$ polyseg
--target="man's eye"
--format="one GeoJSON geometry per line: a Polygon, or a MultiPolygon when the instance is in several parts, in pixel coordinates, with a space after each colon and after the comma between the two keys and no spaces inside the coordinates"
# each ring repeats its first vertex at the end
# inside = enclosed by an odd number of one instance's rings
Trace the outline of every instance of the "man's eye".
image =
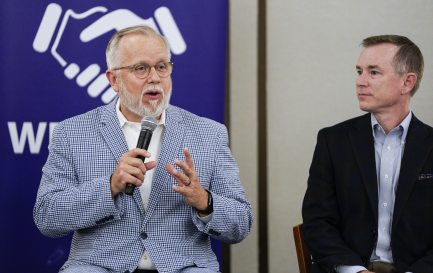
{"type": "Polygon", "coordinates": [[[145,72],[147,70],[147,66],[143,65],[138,65],[134,67],[134,70],[138,72],[145,72]]]}
{"type": "Polygon", "coordinates": [[[155,68],[159,71],[163,71],[167,70],[167,65],[164,63],[160,63],[156,65],[155,68]]]}
{"type": "Polygon", "coordinates": [[[378,75],[380,73],[377,71],[374,70],[370,71],[370,74],[374,76],[374,75],[378,75]]]}
{"type": "Polygon", "coordinates": [[[361,76],[362,72],[361,70],[357,70],[356,72],[359,76],[360,74],[361,76]]]}

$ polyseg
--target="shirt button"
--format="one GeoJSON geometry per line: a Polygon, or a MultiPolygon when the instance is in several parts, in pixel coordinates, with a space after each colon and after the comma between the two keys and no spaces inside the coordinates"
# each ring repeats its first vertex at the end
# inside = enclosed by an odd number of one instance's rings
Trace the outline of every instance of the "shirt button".
{"type": "Polygon", "coordinates": [[[389,175],[388,177],[388,174],[386,174],[384,175],[385,179],[388,179],[389,175]]]}
{"type": "Polygon", "coordinates": [[[382,206],[387,207],[387,203],[386,202],[382,204],[384,205],[382,206]]]}
{"type": "Polygon", "coordinates": [[[143,240],[147,239],[147,235],[146,232],[141,232],[140,236],[143,240]]]}
{"type": "Polygon", "coordinates": [[[387,149],[390,150],[391,150],[391,146],[387,146],[387,149]]]}

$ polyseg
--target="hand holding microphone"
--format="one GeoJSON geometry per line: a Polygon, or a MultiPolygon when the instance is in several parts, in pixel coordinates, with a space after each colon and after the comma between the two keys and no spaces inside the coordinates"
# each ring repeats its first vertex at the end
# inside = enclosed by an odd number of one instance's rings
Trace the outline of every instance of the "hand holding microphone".
{"type": "Polygon", "coordinates": [[[147,116],[141,120],[141,130],[137,144],[137,148],[129,151],[122,156],[116,169],[112,176],[110,183],[112,195],[114,197],[119,193],[125,191],[125,194],[132,195],[135,187],[139,186],[143,183],[145,171],[152,169],[156,166],[156,162],[154,161],[143,163],[146,157],[151,156],[147,150],[151,140],[152,134],[157,125],[157,121],[153,117],[147,116]]]}
{"type": "MultiPolygon", "coordinates": [[[[137,144],[137,148],[147,150],[149,146],[153,132],[157,125],[157,121],[152,117],[150,116],[146,116],[142,119],[141,124],[141,129],[139,137],[137,144]]],[[[128,183],[126,186],[125,190],[125,194],[130,195],[132,195],[135,187],[133,184],[128,183]]],[[[140,155],[137,157],[142,160],[144,163],[145,157],[140,155]]]]}

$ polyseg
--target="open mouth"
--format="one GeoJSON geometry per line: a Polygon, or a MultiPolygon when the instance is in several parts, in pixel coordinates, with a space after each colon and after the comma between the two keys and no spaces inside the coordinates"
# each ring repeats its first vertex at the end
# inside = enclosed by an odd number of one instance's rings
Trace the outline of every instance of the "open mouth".
{"type": "Polygon", "coordinates": [[[159,91],[148,91],[143,95],[146,97],[150,99],[156,99],[160,97],[161,96],[161,92],[159,91]]]}

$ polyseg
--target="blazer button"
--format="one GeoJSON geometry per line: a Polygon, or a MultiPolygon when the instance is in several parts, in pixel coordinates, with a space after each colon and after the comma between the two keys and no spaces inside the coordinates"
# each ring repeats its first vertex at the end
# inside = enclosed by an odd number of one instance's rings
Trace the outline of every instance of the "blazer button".
{"type": "Polygon", "coordinates": [[[146,232],[141,232],[140,236],[143,240],[147,239],[147,235],[146,232]]]}

